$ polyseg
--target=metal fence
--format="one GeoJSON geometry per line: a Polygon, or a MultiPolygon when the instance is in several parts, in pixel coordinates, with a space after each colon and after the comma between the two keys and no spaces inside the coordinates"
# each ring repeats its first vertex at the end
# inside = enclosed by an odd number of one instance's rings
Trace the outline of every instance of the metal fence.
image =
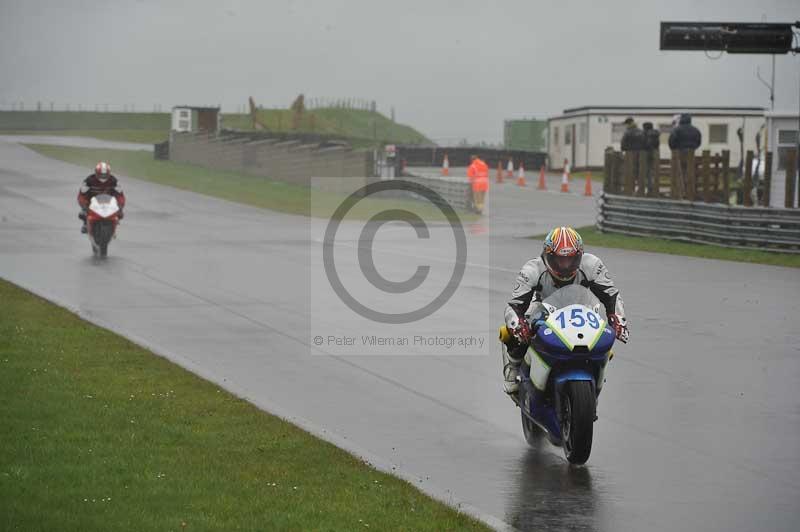
{"type": "Polygon", "coordinates": [[[675,200],[631,197],[604,193],[599,200],[599,215],[597,225],[601,231],[643,236],[652,235],[662,238],[746,249],[768,249],[781,252],[800,253],[800,210],[790,209],[733,206],[692,202],[684,200],[675,200]]]}
{"type": "Polygon", "coordinates": [[[435,177],[411,175],[407,173],[399,179],[425,187],[434,191],[438,194],[455,209],[468,210],[472,204],[471,186],[465,179],[451,178],[439,178],[435,177]]]}
{"type": "Polygon", "coordinates": [[[400,145],[397,149],[397,159],[404,162],[409,167],[419,166],[430,167],[441,167],[446,154],[450,167],[469,166],[472,155],[479,155],[491,168],[495,168],[499,162],[502,168],[506,168],[507,163],[511,158],[516,169],[521,162],[527,170],[538,170],[541,166],[546,165],[546,153],[516,150],[497,149],[478,147],[467,147],[449,148],[400,145]]]}

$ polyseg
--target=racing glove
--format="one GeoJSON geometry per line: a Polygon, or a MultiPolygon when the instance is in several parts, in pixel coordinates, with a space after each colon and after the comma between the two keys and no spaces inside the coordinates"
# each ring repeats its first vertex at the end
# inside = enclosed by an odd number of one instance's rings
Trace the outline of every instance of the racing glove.
{"type": "Polygon", "coordinates": [[[614,329],[617,340],[618,339],[624,343],[627,343],[629,338],[629,333],[627,325],[627,320],[623,317],[616,314],[610,314],[607,316],[609,325],[614,329]]]}
{"type": "Polygon", "coordinates": [[[507,307],[504,317],[507,329],[517,341],[520,345],[528,345],[531,340],[531,331],[527,319],[521,319],[513,308],[507,307]]]}

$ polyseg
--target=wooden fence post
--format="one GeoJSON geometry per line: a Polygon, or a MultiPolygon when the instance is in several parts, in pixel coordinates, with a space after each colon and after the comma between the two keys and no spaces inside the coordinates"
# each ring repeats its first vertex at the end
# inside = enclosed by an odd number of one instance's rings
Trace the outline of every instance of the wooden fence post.
{"type": "Polygon", "coordinates": [[[614,163],[615,159],[613,150],[608,149],[605,151],[604,170],[604,179],[603,188],[604,192],[613,194],[615,192],[613,187],[614,163]]]}
{"type": "Polygon", "coordinates": [[[753,205],[751,192],[752,190],[752,173],[753,151],[749,149],[746,154],[745,171],[745,175],[742,184],[742,189],[743,205],[749,207],[753,205]]]}
{"type": "Polygon", "coordinates": [[[637,151],[638,163],[637,168],[638,172],[637,179],[637,185],[636,196],[646,196],[646,178],[648,169],[647,152],[646,150],[637,151]]]}
{"type": "Polygon", "coordinates": [[[670,195],[672,199],[683,199],[683,187],[681,186],[683,181],[680,152],[676,150],[673,150],[671,160],[671,186],[670,195]]]}
{"type": "Polygon", "coordinates": [[[634,192],[634,174],[638,152],[628,151],[624,153],[624,162],[623,175],[624,185],[623,194],[627,196],[633,196],[634,192]]]}
{"type": "Polygon", "coordinates": [[[704,203],[710,203],[711,201],[710,171],[710,150],[703,150],[702,155],[702,177],[703,199],[704,203]]]}
{"type": "Polygon", "coordinates": [[[723,190],[723,203],[728,204],[730,203],[730,150],[722,150],[722,168],[723,190]]]}
{"type": "Polygon", "coordinates": [[[697,188],[696,179],[696,166],[694,150],[687,150],[686,155],[687,181],[687,191],[686,198],[690,201],[695,201],[697,188]]]}
{"type": "Polygon", "coordinates": [[[714,202],[719,202],[719,193],[720,171],[720,166],[722,159],[721,155],[718,154],[712,157],[712,196],[714,202]]]}
{"type": "Polygon", "coordinates": [[[651,197],[660,197],[660,155],[658,149],[650,150],[650,154],[651,162],[650,160],[651,187],[647,194],[651,197]]]}
{"type": "Polygon", "coordinates": [[[762,204],[765,208],[770,206],[771,185],[772,175],[772,152],[767,152],[765,159],[765,166],[763,180],[763,184],[764,188],[762,198],[762,204]]]}
{"type": "Polygon", "coordinates": [[[794,208],[796,172],[797,167],[796,150],[792,149],[787,152],[785,188],[785,208],[794,208]]]}

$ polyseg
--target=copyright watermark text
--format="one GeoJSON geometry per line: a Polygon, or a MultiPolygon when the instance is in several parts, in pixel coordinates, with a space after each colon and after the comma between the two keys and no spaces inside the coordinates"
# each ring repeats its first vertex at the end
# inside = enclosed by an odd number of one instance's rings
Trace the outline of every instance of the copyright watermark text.
{"type": "Polygon", "coordinates": [[[396,336],[363,335],[358,336],[338,335],[315,335],[312,343],[317,346],[333,346],[340,347],[353,346],[376,347],[434,347],[444,349],[483,349],[486,337],[473,335],[463,336],[424,335],[396,336]]]}

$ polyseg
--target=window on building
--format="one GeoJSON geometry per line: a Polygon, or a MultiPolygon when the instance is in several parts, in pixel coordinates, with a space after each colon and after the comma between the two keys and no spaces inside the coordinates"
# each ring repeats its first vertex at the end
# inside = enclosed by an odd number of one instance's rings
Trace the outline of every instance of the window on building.
{"type": "Polygon", "coordinates": [[[190,113],[186,110],[181,110],[179,116],[181,118],[188,118],[189,114],[190,113]]]}
{"type": "Polygon", "coordinates": [[[587,124],[583,123],[581,123],[580,125],[579,123],[578,136],[578,141],[581,145],[586,143],[587,131],[587,124]]]}
{"type": "Polygon", "coordinates": [[[567,145],[571,145],[572,137],[571,127],[567,126],[565,129],[565,146],[567,145]]]}
{"type": "Polygon", "coordinates": [[[559,146],[559,128],[554,126],[553,131],[553,142],[552,142],[554,146],[559,146]]]}
{"type": "Polygon", "coordinates": [[[778,130],[777,152],[778,158],[778,170],[785,170],[787,165],[787,160],[791,152],[796,152],[796,146],[798,138],[798,134],[797,130],[778,130]]]}
{"type": "Polygon", "coordinates": [[[796,130],[778,130],[778,144],[785,144],[796,145],[798,141],[798,135],[796,130]]]}
{"type": "Polygon", "coordinates": [[[622,138],[624,134],[626,127],[625,123],[612,123],[611,142],[614,143],[621,143],[622,138]]]}
{"type": "Polygon", "coordinates": [[[185,130],[183,129],[188,129],[189,125],[189,124],[188,120],[180,120],[179,123],[179,129],[185,130]]]}
{"type": "Polygon", "coordinates": [[[709,124],[709,143],[715,143],[728,144],[728,124],[709,124]]]}

